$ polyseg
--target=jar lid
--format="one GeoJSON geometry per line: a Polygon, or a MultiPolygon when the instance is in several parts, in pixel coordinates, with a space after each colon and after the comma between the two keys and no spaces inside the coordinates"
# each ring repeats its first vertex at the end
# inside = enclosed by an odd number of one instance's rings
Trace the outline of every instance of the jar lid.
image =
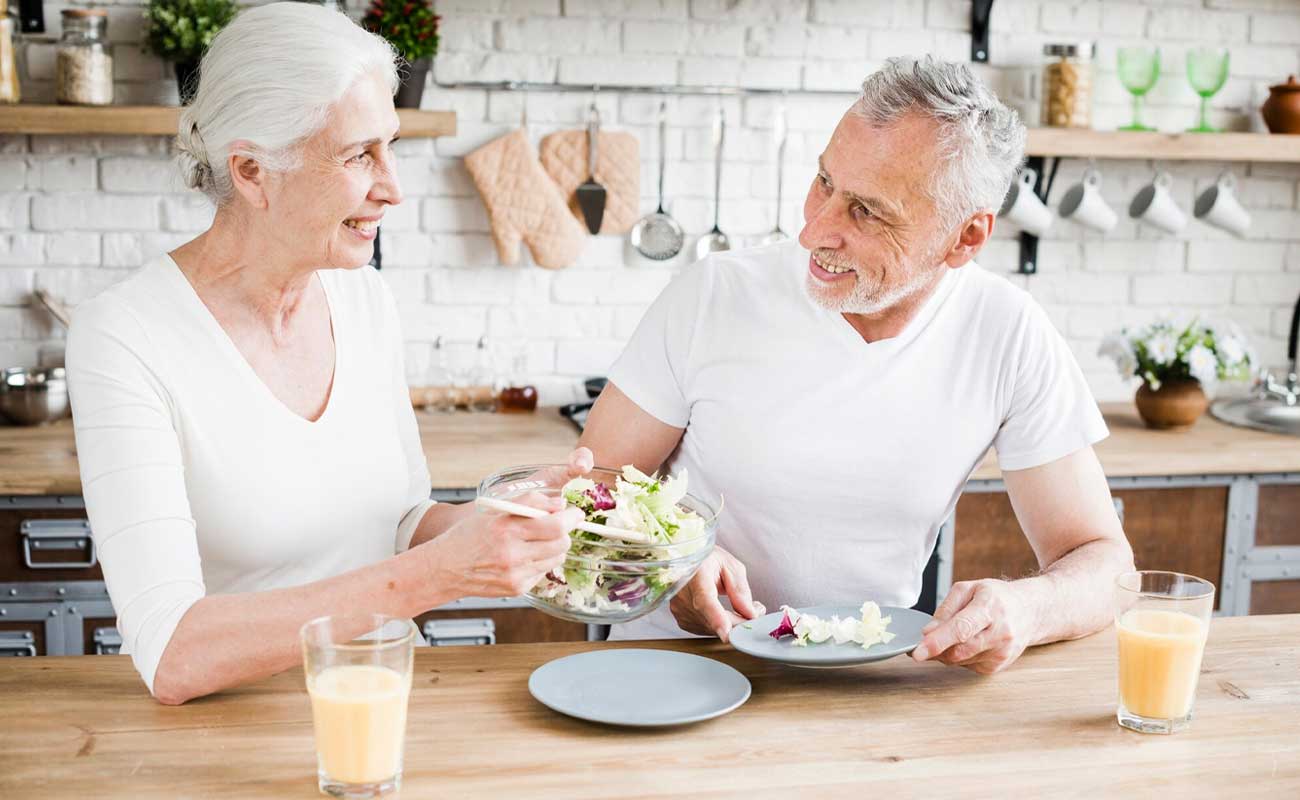
{"type": "Polygon", "coordinates": [[[1295,75],[1290,75],[1285,83],[1274,85],[1269,87],[1271,91],[1282,92],[1300,91],[1300,84],[1295,75]]]}
{"type": "Polygon", "coordinates": [[[108,16],[107,10],[103,9],[64,9],[60,12],[64,18],[103,18],[108,16]]]}
{"type": "Polygon", "coordinates": [[[1048,56],[1083,57],[1092,58],[1095,51],[1095,44],[1090,41],[1076,41],[1078,42],[1054,43],[1048,43],[1043,45],[1043,54],[1048,56]]]}

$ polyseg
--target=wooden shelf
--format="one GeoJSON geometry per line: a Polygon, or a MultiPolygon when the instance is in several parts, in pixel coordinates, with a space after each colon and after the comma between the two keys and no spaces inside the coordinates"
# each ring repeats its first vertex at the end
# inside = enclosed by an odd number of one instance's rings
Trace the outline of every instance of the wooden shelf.
{"type": "MultiPolygon", "coordinates": [[[[161,106],[107,106],[97,107],[19,104],[10,106],[0,106],[0,133],[22,134],[103,135],[176,135],[180,108],[161,106]]],[[[402,138],[431,138],[456,135],[457,123],[455,112],[399,109],[402,138]]]]}
{"type": "Polygon", "coordinates": [[[1300,163],[1300,135],[1243,133],[1230,132],[1209,134],[1079,130],[1048,128],[1035,128],[1028,131],[1027,154],[1032,156],[1127,159],[1276,162],[1300,163]]]}

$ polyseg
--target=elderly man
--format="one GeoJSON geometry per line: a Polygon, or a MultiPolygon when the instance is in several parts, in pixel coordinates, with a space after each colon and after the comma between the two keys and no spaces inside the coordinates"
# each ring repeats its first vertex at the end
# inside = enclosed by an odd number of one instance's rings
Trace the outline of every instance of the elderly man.
{"type": "Polygon", "coordinates": [[[1023,155],[1024,127],[963,64],[894,58],[864,82],[862,96],[841,119],[822,155],[804,206],[805,226],[796,242],[720,254],[685,269],[648,310],[592,411],[582,441],[603,465],[633,463],[644,471],[688,469],[693,493],[727,502],[716,551],[665,611],[614,629],[615,639],[710,634],[726,639],[732,625],[778,604],[913,605],[919,594],[923,569],[969,475],[991,445],[996,449],[1016,514],[1041,565],[1040,574],[1019,580],[988,579],[954,584],[913,655],[991,674],[1011,664],[1028,646],[1086,635],[1110,622],[1113,578],[1134,564],[1092,445],[1108,433],[1075,360],[1041,309],[1026,293],[972,261],[991,234],[996,210],[1023,155]]]}

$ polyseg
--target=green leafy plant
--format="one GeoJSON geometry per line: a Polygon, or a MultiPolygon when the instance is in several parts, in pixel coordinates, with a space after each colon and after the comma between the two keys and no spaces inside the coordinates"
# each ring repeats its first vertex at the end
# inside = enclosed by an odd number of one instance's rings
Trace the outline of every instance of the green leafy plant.
{"type": "Polygon", "coordinates": [[[1212,325],[1195,320],[1187,324],[1161,319],[1135,330],[1123,329],[1106,337],[1101,344],[1099,355],[1113,359],[1123,377],[1141,377],[1153,391],[1158,391],[1164,382],[1188,378],[1198,380],[1206,390],[1212,390],[1218,379],[1248,379],[1257,360],[1240,329],[1232,322],[1225,326],[1212,325]]]}
{"type": "Polygon", "coordinates": [[[149,51],[166,60],[179,63],[197,62],[218,32],[234,18],[238,9],[233,0],[151,0],[144,12],[145,22],[145,42],[149,51]]]}
{"type": "Polygon", "coordinates": [[[432,56],[437,52],[439,40],[438,30],[439,16],[434,13],[430,0],[372,0],[362,20],[363,28],[383,37],[392,44],[401,56],[409,63],[432,56]]]}

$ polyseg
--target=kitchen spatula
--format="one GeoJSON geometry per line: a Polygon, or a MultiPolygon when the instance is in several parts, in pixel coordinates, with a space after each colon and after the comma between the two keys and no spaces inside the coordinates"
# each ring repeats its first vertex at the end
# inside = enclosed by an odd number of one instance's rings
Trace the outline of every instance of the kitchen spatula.
{"type": "Polygon", "coordinates": [[[588,180],[576,188],[576,199],[590,233],[597,234],[601,226],[607,199],[606,189],[595,180],[595,172],[598,156],[598,138],[600,122],[599,110],[594,102],[590,105],[587,130],[588,134],[588,152],[589,174],[588,180]]]}

